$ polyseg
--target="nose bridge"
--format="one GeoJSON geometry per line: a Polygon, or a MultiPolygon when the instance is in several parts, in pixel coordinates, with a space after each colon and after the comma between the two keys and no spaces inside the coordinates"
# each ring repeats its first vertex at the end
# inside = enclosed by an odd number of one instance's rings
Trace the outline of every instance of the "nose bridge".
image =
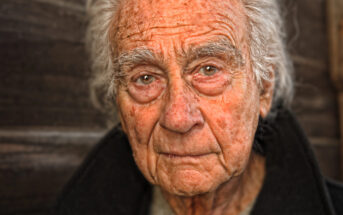
{"type": "Polygon", "coordinates": [[[189,90],[187,90],[185,85],[182,80],[177,80],[179,81],[175,81],[170,87],[169,90],[169,95],[168,100],[166,106],[166,113],[176,118],[183,116],[184,117],[190,117],[187,115],[191,115],[191,110],[194,105],[194,102],[193,105],[190,96],[191,96],[189,90]]]}
{"type": "Polygon", "coordinates": [[[169,92],[165,102],[164,110],[162,114],[160,122],[161,126],[169,130],[180,133],[185,133],[193,128],[194,126],[203,124],[203,119],[200,111],[197,106],[197,101],[194,96],[191,90],[187,86],[186,82],[180,77],[173,77],[169,83],[168,92],[169,92]]]}

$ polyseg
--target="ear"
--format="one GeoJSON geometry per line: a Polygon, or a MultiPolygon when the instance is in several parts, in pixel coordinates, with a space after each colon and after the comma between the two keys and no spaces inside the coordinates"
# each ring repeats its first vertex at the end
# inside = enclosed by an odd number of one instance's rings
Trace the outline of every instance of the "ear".
{"type": "Polygon", "coordinates": [[[275,74],[271,73],[270,78],[270,80],[262,80],[262,88],[260,92],[260,116],[263,118],[265,118],[268,114],[271,108],[272,104],[273,95],[274,89],[274,75],[275,74]]]}

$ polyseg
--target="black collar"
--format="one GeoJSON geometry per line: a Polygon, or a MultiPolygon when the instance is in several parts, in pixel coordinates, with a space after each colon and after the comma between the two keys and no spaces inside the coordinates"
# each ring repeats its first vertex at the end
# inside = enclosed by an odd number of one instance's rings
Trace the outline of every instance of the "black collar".
{"type": "Polygon", "coordinates": [[[332,204],[322,176],[308,141],[295,118],[289,111],[280,110],[276,118],[262,122],[259,129],[262,130],[262,134],[257,134],[256,139],[265,147],[266,159],[266,176],[264,184],[253,209],[252,215],[265,214],[276,214],[280,215],[299,214],[309,214],[313,215],[320,214],[334,214],[332,204]]]}
{"type": "MultiPolygon", "coordinates": [[[[264,184],[252,210],[252,215],[287,215],[291,214],[334,215],[333,209],[329,195],[307,139],[290,111],[283,110],[278,113],[276,117],[260,123],[255,140],[263,147],[266,158],[266,166],[267,172],[264,184]]],[[[118,125],[108,133],[91,153],[65,188],[55,209],[55,214],[72,215],[105,215],[109,214],[126,215],[147,215],[151,202],[152,187],[144,178],[137,168],[132,157],[132,153],[127,139],[118,125]]]]}

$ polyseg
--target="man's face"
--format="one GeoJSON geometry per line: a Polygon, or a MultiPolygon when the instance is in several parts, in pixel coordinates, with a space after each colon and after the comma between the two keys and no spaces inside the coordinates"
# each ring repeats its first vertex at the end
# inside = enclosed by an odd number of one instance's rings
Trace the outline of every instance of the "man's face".
{"type": "Polygon", "coordinates": [[[117,30],[112,37],[116,42],[120,68],[123,77],[118,88],[117,99],[122,125],[129,139],[135,160],[140,170],[151,183],[159,185],[165,190],[173,194],[190,196],[215,190],[218,186],[243,172],[248,163],[259,114],[269,103],[262,100],[252,72],[249,54],[247,27],[244,9],[240,0],[178,0],[174,1],[162,0],[144,0],[140,1],[128,0],[120,7],[118,16],[114,24],[117,30]]]}

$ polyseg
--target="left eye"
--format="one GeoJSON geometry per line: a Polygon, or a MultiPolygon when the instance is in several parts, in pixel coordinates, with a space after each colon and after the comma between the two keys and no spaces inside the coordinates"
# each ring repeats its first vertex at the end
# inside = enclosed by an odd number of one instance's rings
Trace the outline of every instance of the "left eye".
{"type": "Polygon", "coordinates": [[[154,80],[155,82],[155,77],[151,75],[143,75],[141,76],[137,79],[137,81],[138,83],[143,85],[147,85],[153,82],[154,80]]]}
{"type": "Polygon", "coordinates": [[[202,67],[201,67],[199,72],[204,75],[207,76],[211,76],[215,74],[216,72],[217,74],[217,68],[213,66],[207,65],[202,67]]]}

